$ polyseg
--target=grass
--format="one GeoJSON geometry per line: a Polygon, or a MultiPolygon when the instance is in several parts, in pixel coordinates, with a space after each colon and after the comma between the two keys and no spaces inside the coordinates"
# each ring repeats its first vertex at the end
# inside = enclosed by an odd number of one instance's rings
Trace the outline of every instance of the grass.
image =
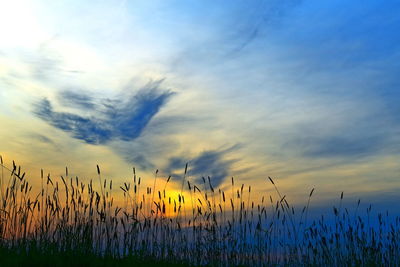
{"type": "Polygon", "coordinates": [[[175,199],[169,195],[168,187],[171,177],[163,180],[155,174],[153,187],[141,188],[141,178],[137,176],[134,168],[131,184],[127,182],[115,189],[111,180],[104,179],[98,166],[96,181],[82,182],[76,177],[69,177],[68,168],[63,176],[54,178],[41,172],[40,188],[34,188],[26,176],[14,162],[12,168],[6,168],[1,157],[0,206],[0,255],[2,265],[11,266],[37,265],[48,266],[107,266],[111,265],[162,266],[337,266],[399,266],[400,218],[390,221],[388,215],[378,214],[378,224],[370,224],[371,207],[367,209],[366,214],[359,214],[359,201],[356,211],[352,213],[342,206],[343,194],[341,195],[339,207],[333,207],[334,222],[330,223],[322,216],[317,220],[310,221],[308,216],[313,189],[310,193],[306,206],[299,211],[290,205],[271,177],[265,180],[275,188],[277,198],[266,196],[258,203],[251,202],[251,187],[236,186],[233,178],[230,192],[213,188],[210,177],[203,178],[203,185],[193,185],[184,178],[181,191],[175,199]],[[123,199],[123,203],[117,206],[115,199],[123,199]],[[164,190],[156,191],[157,183],[159,188],[164,190]]]}
{"type": "Polygon", "coordinates": [[[78,251],[67,251],[61,252],[56,249],[46,249],[46,251],[32,249],[31,247],[29,252],[25,251],[12,250],[7,248],[0,249],[1,266],[147,266],[153,267],[164,266],[168,267],[189,266],[186,264],[162,261],[158,261],[151,258],[141,258],[133,256],[127,256],[123,258],[117,258],[109,256],[100,257],[96,255],[82,253],[78,251]]]}

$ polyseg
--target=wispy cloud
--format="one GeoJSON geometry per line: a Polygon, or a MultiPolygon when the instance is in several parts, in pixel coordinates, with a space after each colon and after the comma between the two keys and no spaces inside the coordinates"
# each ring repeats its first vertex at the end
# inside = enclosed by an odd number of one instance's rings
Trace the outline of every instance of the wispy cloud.
{"type": "Polygon", "coordinates": [[[85,94],[67,91],[62,92],[60,96],[62,105],[64,106],[77,108],[81,110],[80,114],[84,113],[85,109],[90,109],[93,114],[89,116],[85,116],[67,112],[59,112],[55,111],[52,103],[47,99],[42,99],[35,107],[34,114],[51,125],[66,132],[70,133],[72,137],[94,145],[104,144],[112,140],[120,140],[127,141],[135,139],[140,136],[142,132],[150,121],[166,103],[173,93],[168,90],[164,91],[159,88],[160,82],[155,83],[150,83],[136,93],[131,95],[124,95],[122,99],[101,99],[99,103],[96,103],[96,99],[85,94]]]}
{"type": "Polygon", "coordinates": [[[253,2],[252,8],[243,9],[243,7],[239,6],[240,12],[235,11],[235,15],[230,16],[231,21],[230,27],[225,28],[220,35],[224,39],[220,42],[228,42],[233,45],[227,55],[232,56],[240,52],[258,38],[264,39],[267,32],[271,26],[276,26],[280,24],[279,21],[288,13],[302,2],[301,0],[271,1],[261,1],[263,0],[253,2]],[[247,9],[247,13],[243,11],[247,9]]]}
{"type": "Polygon", "coordinates": [[[76,108],[86,110],[92,110],[96,108],[96,106],[95,99],[92,97],[83,92],[84,93],[77,93],[73,91],[69,90],[66,90],[61,92],[58,96],[58,100],[63,106],[76,108]]]}
{"type": "Polygon", "coordinates": [[[199,184],[203,182],[202,177],[206,177],[210,176],[213,186],[219,186],[229,175],[233,175],[231,173],[233,165],[237,160],[230,159],[226,159],[227,155],[233,150],[236,150],[238,146],[234,146],[230,148],[222,150],[213,150],[205,151],[201,153],[197,156],[192,158],[178,157],[171,157],[165,169],[166,172],[175,176],[181,178],[183,174],[183,170],[185,167],[186,163],[188,163],[188,173],[192,178],[194,175],[194,183],[199,184]]]}
{"type": "Polygon", "coordinates": [[[302,139],[296,139],[291,144],[291,149],[299,150],[299,151],[303,156],[315,158],[331,158],[329,157],[348,158],[359,157],[375,155],[381,151],[384,140],[377,137],[365,137],[367,136],[349,137],[336,135],[334,136],[312,137],[306,137],[302,139]]]}
{"type": "Polygon", "coordinates": [[[47,144],[55,145],[54,141],[48,137],[44,135],[36,133],[33,133],[28,135],[30,139],[36,140],[42,143],[47,144]]]}

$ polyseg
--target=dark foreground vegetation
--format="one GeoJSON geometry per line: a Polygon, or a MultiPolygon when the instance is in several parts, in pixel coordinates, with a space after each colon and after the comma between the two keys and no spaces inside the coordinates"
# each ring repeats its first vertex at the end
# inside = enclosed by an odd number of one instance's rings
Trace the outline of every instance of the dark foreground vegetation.
{"type": "Polygon", "coordinates": [[[159,267],[163,266],[168,267],[180,267],[189,266],[188,264],[178,263],[179,262],[157,260],[150,258],[143,258],[135,256],[127,256],[122,258],[118,258],[110,256],[99,256],[95,254],[84,254],[79,251],[67,251],[61,252],[56,249],[35,249],[31,247],[29,251],[20,251],[13,249],[4,248],[0,249],[0,266],[61,266],[118,266],[122,267],[127,266],[140,266],[159,267]]]}
{"type": "Polygon", "coordinates": [[[39,265],[46,266],[157,266],[197,266],[201,265],[218,266],[400,266],[400,218],[389,221],[388,214],[378,214],[377,224],[370,223],[370,207],[364,215],[357,208],[353,213],[342,206],[343,193],[338,207],[333,208],[334,221],[322,218],[310,221],[308,213],[313,190],[310,192],[307,205],[297,212],[280,192],[271,178],[267,179],[275,189],[277,198],[270,196],[263,197],[258,204],[251,201],[251,187],[236,186],[232,177],[232,185],[228,192],[213,188],[211,178],[203,178],[204,184],[194,186],[184,176],[181,190],[177,195],[169,195],[168,186],[170,178],[164,179],[154,176],[154,187],[141,188],[141,178],[137,177],[134,169],[132,180],[114,189],[112,181],[103,178],[98,167],[96,180],[84,183],[76,177],[69,177],[67,168],[64,176],[57,177],[41,174],[41,181],[30,181],[15,163],[8,169],[1,159],[0,181],[0,266],[13,266],[39,265]],[[41,185],[32,188],[31,183],[41,185]]]}

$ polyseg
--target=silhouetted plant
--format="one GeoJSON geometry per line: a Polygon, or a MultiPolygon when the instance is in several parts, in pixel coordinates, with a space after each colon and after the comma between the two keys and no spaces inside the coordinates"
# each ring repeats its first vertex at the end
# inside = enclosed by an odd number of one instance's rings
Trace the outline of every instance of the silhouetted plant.
{"type": "Polygon", "coordinates": [[[196,265],[235,266],[239,265],[256,266],[282,265],[287,266],[365,266],[374,265],[397,266],[399,262],[400,219],[389,222],[388,215],[378,214],[378,225],[369,225],[370,206],[367,210],[367,220],[358,215],[359,200],[355,213],[351,214],[342,206],[343,192],[340,198],[340,206],[333,208],[334,222],[329,224],[322,215],[319,220],[308,222],[309,207],[314,189],[310,192],[306,206],[298,213],[281,193],[272,178],[267,179],[275,189],[278,200],[270,196],[262,198],[259,204],[250,201],[251,187],[236,187],[233,177],[231,185],[231,197],[223,190],[213,188],[211,177],[203,178],[203,187],[192,184],[186,179],[187,165],[181,191],[176,198],[169,195],[167,187],[171,177],[163,181],[156,170],[153,187],[141,188],[141,179],[133,168],[132,183],[126,182],[115,191],[112,181],[101,176],[101,169],[97,166],[99,190],[94,190],[94,182],[83,183],[78,177],[70,177],[67,168],[64,175],[59,178],[54,178],[41,172],[41,187],[36,194],[25,175],[14,162],[12,168],[6,168],[1,157],[0,241],[1,251],[10,251],[19,255],[25,255],[33,252],[45,255],[77,254],[117,261],[133,257],[137,259],[153,259],[158,261],[196,265]],[[115,205],[114,193],[124,201],[122,205],[115,205]],[[156,182],[164,185],[162,191],[156,191],[156,182]]]}

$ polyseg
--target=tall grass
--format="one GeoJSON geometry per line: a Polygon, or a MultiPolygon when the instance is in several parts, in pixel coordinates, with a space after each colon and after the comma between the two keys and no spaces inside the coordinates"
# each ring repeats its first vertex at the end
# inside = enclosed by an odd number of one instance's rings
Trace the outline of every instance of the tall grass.
{"type": "Polygon", "coordinates": [[[251,187],[236,186],[233,177],[230,193],[214,188],[209,177],[203,179],[203,185],[195,185],[186,180],[186,168],[181,190],[176,198],[169,195],[168,186],[171,176],[165,180],[155,174],[153,187],[141,188],[141,178],[137,176],[134,168],[132,180],[114,188],[112,181],[102,177],[100,169],[97,165],[97,180],[84,183],[77,177],[70,177],[66,167],[65,175],[55,178],[41,172],[40,188],[35,190],[26,176],[14,162],[12,168],[6,168],[1,157],[0,198],[0,250],[12,251],[16,255],[24,255],[35,251],[49,256],[64,254],[88,255],[118,261],[131,257],[138,259],[151,259],[174,263],[183,263],[191,265],[236,266],[274,266],[278,265],[293,266],[339,266],[346,265],[363,266],[376,265],[395,266],[399,265],[400,218],[389,223],[388,215],[378,214],[378,225],[369,224],[370,207],[365,217],[358,214],[359,201],[353,214],[342,206],[343,192],[338,207],[333,208],[334,222],[330,223],[322,216],[319,220],[309,221],[308,217],[313,188],[310,193],[306,206],[297,211],[279,190],[273,179],[269,177],[265,180],[274,188],[277,197],[263,196],[259,204],[251,201],[251,187]],[[161,185],[162,191],[156,191],[156,183],[161,185]],[[118,206],[116,199],[123,199],[118,206]]]}

